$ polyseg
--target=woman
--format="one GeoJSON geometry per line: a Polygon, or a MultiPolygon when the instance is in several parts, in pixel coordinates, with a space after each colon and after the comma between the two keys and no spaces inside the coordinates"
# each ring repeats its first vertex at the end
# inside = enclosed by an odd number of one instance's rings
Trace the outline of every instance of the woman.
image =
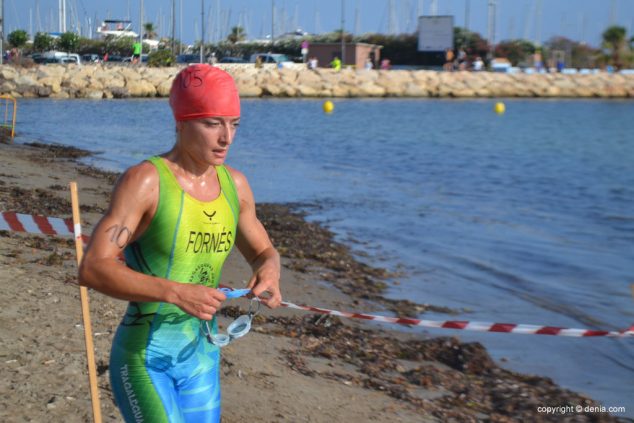
{"type": "Polygon", "coordinates": [[[223,165],[240,120],[239,96],[233,78],[222,70],[205,64],[186,67],[175,77],[170,94],[170,103],[176,123],[177,140],[171,150],[128,169],[116,185],[109,210],[96,226],[79,271],[80,283],[116,298],[131,301],[113,340],[110,362],[111,382],[116,401],[126,421],[171,422],[216,422],[220,420],[219,348],[206,340],[200,324],[212,320],[227,296],[217,289],[223,263],[235,243],[254,271],[247,286],[267,307],[276,308],[282,301],[279,287],[280,259],[264,228],[256,216],[253,194],[243,173],[223,165]],[[116,258],[122,253],[125,257],[125,265],[116,258]]]}

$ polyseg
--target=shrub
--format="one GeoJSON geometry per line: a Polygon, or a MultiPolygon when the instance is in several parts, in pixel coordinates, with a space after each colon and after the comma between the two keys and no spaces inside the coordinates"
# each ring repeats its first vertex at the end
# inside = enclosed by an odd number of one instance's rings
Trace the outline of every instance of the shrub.
{"type": "Polygon", "coordinates": [[[161,49],[156,51],[149,54],[148,59],[148,66],[153,67],[166,67],[173,66],[176,62],[174,54],[170,50],[166,49],[161,49]]]}
{"type": "Polygon", "coordinates": [[[76,34],[72,32],[66,32],[61,35],[59,41],[59,46],[63,51],[75,53],[79,47],[80,37],[76,34]]]}
{"type": "Polygon", "coordinates": [[[50,50],[54,49],[55,42],[53,38],[49,34],[42,32],[38,32],[34,38],[33,47],[34,51],[38,51],[41,52],[50,50]]]}
{"type": "Polygon", "coordinates": [[[28,35],[26,31],[22,30],[15,30],[8,35],[8,40],[10,44],[14,47],[18,49],[22,48],[26,43],[28,40],[28,35]]]}

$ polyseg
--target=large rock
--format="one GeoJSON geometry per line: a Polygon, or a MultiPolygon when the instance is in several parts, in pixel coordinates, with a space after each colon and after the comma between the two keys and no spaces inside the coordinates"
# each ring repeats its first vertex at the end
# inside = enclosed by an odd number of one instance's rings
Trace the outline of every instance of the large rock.
{"type": "Polygon", "coordinates": [[[22,85],[29,86],[33,86],[37,85],[36,79],[29,75],[19,75],[13,79],[13,82],[18,86],[22,85]]]}
{"type": "Polygon", "coordinates": [[[415,82],[410,82],[405,85],[403,92],[403,95],[407,97],[429,97],[429,92],[426,87],[422,84],[415,82]]]}
{"type": "MultiPolygon", "coordinates": [[[[51,65],[40,66],[38,69],[38,74],[40,74],[43,76],[50,76],[63,77],[67,73],[67,69],[65,66],[57,64],[49,64],[51,65]]],[[[40,76],[38,75],[38,79],[40,76]]]]}
{"type": "Polygon", "coordinates": [[[117,99],[126,98],[130,97],[130,93],[126,87],[110,87],[106,92],[106,96],[111,95],[113,99],[114,98],[117,99]]]}
{"type": "Polygon", "coordinates": [[[89,90],[91,91],[87,91],[84,96],[85,98],[97,100],[105,98],[104,97],[104,92],[99,90],[89,90]]]}
{"type": "Polygon", "coordinates": [[[17,78],[18,74],[17,70],[12,66],[7,65],[4,65],[0,66],[0,77],[4,80],[13,80],[17,78]]]}
{"type": "Polygon", "coordinates": [[[16,84],[11,80],[4,80],[0,85],[0,94],[9,94],[16,89],[16,84]]]}
{"type": "Polygon", "coordinates": [[[178,71],[178,68],[146,68],[142,73],[143,79],[144,79],[156,87],[158,92],[158,87],[162,84],[167,81],[171,87],[171,82],[175,76],[178,71]]]}
{"type": "Polygon", "coordinates": [[[137,79],[135,80],[127,80],[126,87],[130,96],[135,97],[152,97],[156,96],[157,92],[156,87],[150,83],[144,80],[137,79]]]}
{"type": "Polygon", "coordinates": [[[167,79],[165,80],[164,80],[156,86],[157,95],[160,97],[169,97],[172,84],[172,80],[171,79],[167,79]]]}
{"type": "Polygon", "coordinates": [[[62,81],[60,77],[50,76],[46,76],[46,77],[39,79],[38,84],[44,87],[48,87],[51,88],[52,93],[57,93],[61,92],[61,83],[62,81]]]}
{"type": "Polygon", "coordinates": [[[357,95],[355,96],[364,97],[381,97],[385,96],[386,92],[385,88],[369,81],[364,82],[356,87],[357,95]]]}
{"type": "Polygon", "coordinates": [[[62,91],[58,93],[53,93],[49,96],[52,98],[59,99],[66,99],[70,98],[70,97],[69,93],[65,91],[62,91]]]}
{"type": "Polygon", "coordinates": [[[36,95],[39,97],[48,97],[52,94],[52,90],[50,87],[44,86],[39,86],[35,91],[36,95]]]}
{"type": "Polygon", "coordinates": [[[266,83],[261,86],[262,91],[262,95],[267,96],[280,96],[282,92],[282,89],[280,84],[276,82],[274,83],[266,83]]]}
{"type": "Polygon", "coordinates": [[[300,85],[311,86],[315,88],[321,87],[322,83],[322,79],[319,74],[311,70],[306,70],[308,71],[299,72],[297,76],[297,83],[300,85]]]}
{"type": "Polygon", "coordinates": [[[250,84],[243,84],[238,87],[239,91],[239,95],[242,97],[258,97],[262,96],[263,92],[263,89],[258,86],[250,84]]]}
{"type": "Polygon", "coordinates": [[[319,91],[315,86],[307,84],[299,84],[297,87],[297,94],[298,96],[307,97],[318,97],[319,95],[319,91]]]}
{"type": "Polygon", "coordinates": [[[62,83],[62,86],[68,88],[70,92],[79,91],[86,89],[89,85],[89,81],[85,78],[69,78],[64,80],[62,83]]]}
{"type": "Polygon", "coordinates": [[[331,92],[331,96],[336,97],[350,97],[351,95],[350,88],[348,85],[340,84],[335,84],[326,89],[328,89],[331,92]]]}
{"type": "Polygon", "coordinates": [[[284,69],[282,69],[278,71],[282,82],[288,85],[293,85],[296,83],[298,74],[299,73],[295,70],[282,68],[284,69]]]}

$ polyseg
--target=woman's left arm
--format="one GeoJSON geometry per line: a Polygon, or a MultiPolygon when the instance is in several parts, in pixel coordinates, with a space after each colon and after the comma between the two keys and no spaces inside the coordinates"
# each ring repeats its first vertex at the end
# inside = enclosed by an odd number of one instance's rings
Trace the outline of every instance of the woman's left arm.
{"type": "Polygon", "coordinates": [[[252,290],[254,294],[259,297],[264,304],[271,308],[279,307],[282,297],[279,285],[280,273],[280,256],[272,244],[264,227],[257,217],[254,198],[253,194],[246,178],[243,174],[227,166],[233,178],[238,194],[240,205],[236,245],[253,270],[253,273],[247,287],[252,290]],[[260,296],[266,292],[269,296],[260,296]]]}

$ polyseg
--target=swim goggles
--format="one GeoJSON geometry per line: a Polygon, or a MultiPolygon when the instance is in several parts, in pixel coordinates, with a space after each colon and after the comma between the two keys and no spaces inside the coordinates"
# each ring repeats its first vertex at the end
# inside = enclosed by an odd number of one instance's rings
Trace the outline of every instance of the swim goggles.
{"type": "MultiPolygon", "coordinates": [[[[219,347],[223,347],[227,345],[232,341],[245,335],[250,331],[252,319],[259,311],[260,303],[256,296],[249,303],[249,309],[247,315],[241,315],[228,326],[226,334],[213,334],[208,321],[201,321],[201,330],[209,342],[219,347]]],[[[229,288],[220,288],[219,290],[224,293],[227,299],[239,298],[252,292],[250,289],[239,289],[233,290],[229,288]]]]}

